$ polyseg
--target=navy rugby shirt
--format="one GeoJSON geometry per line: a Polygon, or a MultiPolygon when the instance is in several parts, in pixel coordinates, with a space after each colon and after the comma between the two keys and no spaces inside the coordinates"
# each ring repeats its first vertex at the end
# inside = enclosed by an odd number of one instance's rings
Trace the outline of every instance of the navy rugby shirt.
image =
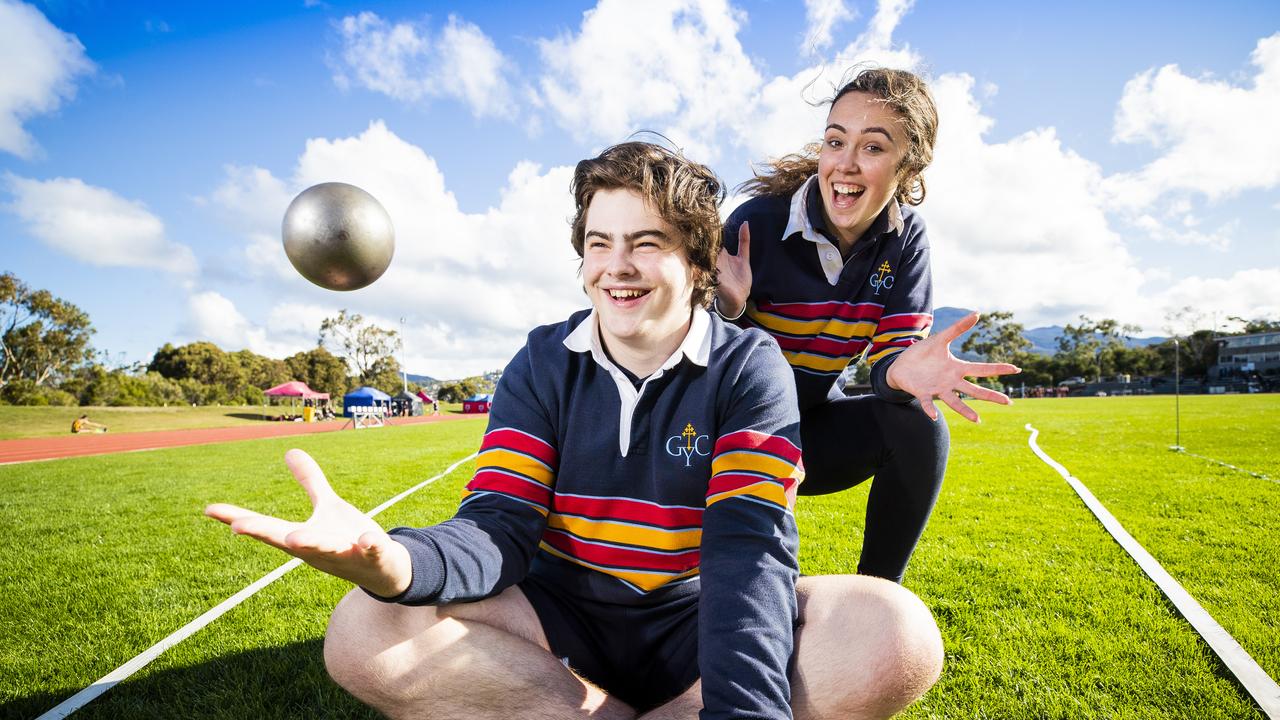
{"type": "Polygon", "coordinates": [[[750,199],[733,212],[724,227],[724,246],[736,255],[740,224],[750,222],[752,286],[740,326],[761,328],[776,339],[792,368],[802,411],[840,394],[834,383],[843,368],[867,354],[874,393],[883,399],[906,403],[912,396],[888,386],[885,375],[895,355],[928,335],[932,324],[932,292],[928,242],[922,217],[892,200],[855,245],[848,260],[843,260],[824,223],[818,179],[814,175],[791,196],[763,196],[750,199]]]}
{"type": "Polygon", "coordinates": [[[699,594],[698,660],[703,684],[704,718],[790,718],[788,669],[796,617],[797,533],[792,511],[797,486],[803,477],[796,401],[788,370],[773,340],[757,330],[741,330],[698,308],[684,344],[637,389],[602,351],[594,311],[577,312],[564,323],[535,329],[500,379],[474,476],[453,519],[425,529],[395,528],[390,533],[409,549],[414,567],[411,587],[393,601],[416,604],[475,600],[495,594],[533,573],[577,596],[638,608],[699,594]]]}

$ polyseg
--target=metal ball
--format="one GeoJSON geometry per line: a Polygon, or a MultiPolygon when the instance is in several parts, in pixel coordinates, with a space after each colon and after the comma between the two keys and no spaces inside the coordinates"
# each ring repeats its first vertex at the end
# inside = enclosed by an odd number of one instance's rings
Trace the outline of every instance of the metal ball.
{"type": "Polygon", "coordinates": [[[394,254],[394,229],[389,214],[373,196],[360,188],[346,183],[330,182],[308,187],[291,202],[284,216],[282,231],[284,249],[294,268],[305,278],[318,286],[337,291],[350,291],[365,287],[378,279],[388,267],[394,254]]]}

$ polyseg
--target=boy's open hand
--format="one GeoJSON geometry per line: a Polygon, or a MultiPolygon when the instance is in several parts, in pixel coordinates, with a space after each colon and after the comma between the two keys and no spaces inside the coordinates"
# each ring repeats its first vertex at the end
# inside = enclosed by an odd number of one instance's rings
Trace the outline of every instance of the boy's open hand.
{"type": "Polygon", "coordinates": [[[312,514],[305,523],[287,521],[228,504],[216,503],[205,508],[205,514],[230,526],[234,532],[252,537],[301,559],[319,570],[359,585],[380,596],[392,597],[408,589],[412,576],[411,562],[407,549],[387,535],[377,523],[341,498],[332,490],[318,464],[305,452],[293,448],[285,456],[287,466],[308,495],[313,506],[312,514]]]}

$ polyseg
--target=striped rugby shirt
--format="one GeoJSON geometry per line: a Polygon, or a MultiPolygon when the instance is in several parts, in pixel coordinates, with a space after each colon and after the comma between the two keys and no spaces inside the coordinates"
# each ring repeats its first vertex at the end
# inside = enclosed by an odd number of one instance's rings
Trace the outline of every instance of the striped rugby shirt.
{"type": "Polygon", "coordinates": [[[922,217],[892,200],[854,247],[848,261],[842,261],[838,247],[827,236],[816,175],[811,177],[791,196],[763,196],[750,199],[733,212],[724,227],[724,245],[732,254],[737,252],[739,226],[745,221],[750,222],[752,286],[740,326],[761,328],[776,339],[792,368],[802,410],[841,394],[834,384],[842,369],[866,354],[871,367],[871,383],[876,394],[887,400],[906,403],[912,396],[889,388],[885,376],[895,354],[928,335],[932,325],[932,291],[928,242],[922,217]]]}
{"type": "Polygon", "coordinates": [[[699,594],[699,662],[706,708],[702,717],[790,717],[788,669],[796,617],[797,531],[791,510],[802,474],[797,405],[787,366],[773,341],[761,331],[740,329],[699,308],[683,345],[637,390],[601,349],[594,311],[580,311],[563,323],[535,329],[500,379],[476,468],[454,519],[426,529],[395,528],[390,533],[411,551],[413,584],[396,602],[416,604],[472,600],[490,596],[534,573],[569,594],[630,607],[649,606],[699,594]]]}

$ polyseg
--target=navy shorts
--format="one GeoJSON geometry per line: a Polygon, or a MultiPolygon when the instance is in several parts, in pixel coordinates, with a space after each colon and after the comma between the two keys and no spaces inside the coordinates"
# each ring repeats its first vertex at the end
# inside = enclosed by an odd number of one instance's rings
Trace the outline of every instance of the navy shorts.
{"type": "Polygon", "coordinates": [[[581,599],[564,594],[553,584],[530,574],[518,585],[535,610],[553,653],[579,675],[640,712],[660,706],[687,690],[699,677],[697,632],[698,628],[698,597],[696,593],[660,604],[648,606],[621,605],[581,599]]]}

